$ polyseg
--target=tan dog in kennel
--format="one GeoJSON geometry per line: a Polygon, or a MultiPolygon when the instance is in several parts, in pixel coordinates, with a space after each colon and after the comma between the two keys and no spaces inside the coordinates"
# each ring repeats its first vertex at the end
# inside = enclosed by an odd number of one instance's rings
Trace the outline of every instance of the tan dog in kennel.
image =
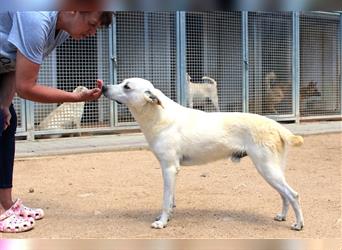
{"type": "Polygon", "coordinates": [[[221,112],[220,111],[218,100],[217,88],[217,84],[215,80],[209,77],[205,76],[202,77],[203,80],[208,80],[211,82],[209,83],[195,83],[191,81],[191,77],[187,72],[186,74],[186,78],[188,86],[188,97],[189,107],[193,109],[193,103],[195,98],[203,100],[204,99],[209,98],[213,104],[217,112],[221,112]]]}
{"type": "Polygon", "coordinates": [[[263,112],[269,114],[278,114],[276,107],[284,98],[285,97],[284,93],[283,86],[276,85],[275,80],[276,82],[277,78],[276,74],[272,71],[265,76],[265,98],[263,104],[263,112]]]}
{"type": "MultiPolygon", "coordinates": [[[[77,129],[81,127],[81,120],[84,110],[85,102],[67,102],[69,103],[64,103],[59,106],[50,113],[45,119],[41,121],[38,127],[39,130],[66,129],[70,129],[77,128],[77,129]]],[[[83,86],[79,86],[74,89],[73,93],[79,93],[89,90],[83,86]]]]}

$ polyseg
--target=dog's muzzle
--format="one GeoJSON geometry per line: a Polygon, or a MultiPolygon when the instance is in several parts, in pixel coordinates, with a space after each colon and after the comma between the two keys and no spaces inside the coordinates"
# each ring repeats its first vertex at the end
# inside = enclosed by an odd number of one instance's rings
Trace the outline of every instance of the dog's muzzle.
{"type": "MultiPolygon", "coordinates": [[[[109,98],[106,94],[108,91],[108,87],[104,85],[103,87],[102,85],[102,94],[107,97],[109,98]]],[[[122,104],[122,103],[116,100],[114,100],[116,103],[121,104],[122,104]]]]}

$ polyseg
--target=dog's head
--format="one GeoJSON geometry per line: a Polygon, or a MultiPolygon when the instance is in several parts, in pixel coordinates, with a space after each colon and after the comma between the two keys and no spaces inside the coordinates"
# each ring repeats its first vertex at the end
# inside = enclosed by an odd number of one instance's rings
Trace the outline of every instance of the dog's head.
{"type": "Polygon", "coordinates": [[[123,82],[117,85],[108,85],[102,87],[102,92],[104,96],[121,104],[125,104],[129,107],[133,107],[135,108],[144,106],[147,103],[155,104],[162,106],[158,93],[159,93],[149,81],[141,78],[130,78],[123,80],[123,82]]]}
{"type": "Polygon", "coordinates": [[[303,86],[301,86],[300,91],[301,98],[304,99],[316,96],[321,96],[321,92],[319,91],[317,82],[312,81],[307,84],[303,86]]]}

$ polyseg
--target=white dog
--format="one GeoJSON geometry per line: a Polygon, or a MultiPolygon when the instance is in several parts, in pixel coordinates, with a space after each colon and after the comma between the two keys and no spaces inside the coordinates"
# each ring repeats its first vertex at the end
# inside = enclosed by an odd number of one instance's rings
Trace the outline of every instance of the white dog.
{"type": "Polygon", "coordinates": [[[234,161],[239,161],[242,157],[249,155],[258,171],[271,186],[279,192],[283,202],[282,212],[274,218],[279,221],[285,221],[290,203],[293,207],[296,217],[296,223],[292,225],[292,229],[301,230],[304,225],[303,217],[299,202],[298,194],[287,184],[284,175],[287,145],[300,146],[303,142],[303,137],[294,135],[287,129],[275,121],[255,114],[241,113],[205,112],[184,107],[178,104],[167,97],[159,90],[155,88],[149,81],[139,78],[130,78],[117,85],[111,86],[104,86],[102,90],[105,96],[119,103],[126,104],[141,128],[151,149],[161,164],[164,183],[164,193],[162,213],[152,224],[152,228],[162,228],[166,226],[173,210],[174,204],[176,175],[182,165],[196,165],[230,157],[234,161]]]}
{"type": "MultiPolygon", "coordinates": [[[[81,119],[83,114],[85,102],[71,102],[67,103],[64,103],[59,106],[48,115],[44,120],[39,123],[38,129],[42,130],[55,129],[64,129],[81,128],[81,119]]],[[[80,92],[88,90],[85,86],[79,86],[74,89],[73,93],[74,92],[80,92]]]]}
{"type": "Polygon", "coordinates": [[[189,107],[193,109],[193,105],[194,99],[204,100],[208,97],[212,102],[215,107],[216,111],[220,111],[219,105],[218,103],[217,84],[215,80],[211,78],[206,76],[202,77],[203,80],[208,80],[212,83],[195,83],[191,82],[191,78],[189,74],[187,72],[186,74],[186,78],[188,86],[188,97],[189,107]]]}

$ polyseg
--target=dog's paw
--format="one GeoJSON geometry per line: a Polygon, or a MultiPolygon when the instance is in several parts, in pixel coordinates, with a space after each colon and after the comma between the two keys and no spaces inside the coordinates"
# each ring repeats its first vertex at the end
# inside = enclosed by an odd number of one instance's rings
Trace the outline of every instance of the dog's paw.
{"type": "Polygon", "coordinates": [[[165,225],[162,221],[158,220],[156,221],[154,221],[151,225],[152,228],[157,229],[161,229],[165,227],[166,227],[166,223],[165,225]]]}
{"type": "Polygon", "coordinates": [[[296,223],[292,225],[291,228],[293,230],[297,231],[301,231],[303,229],[304,225],[303,223],[299,223],[299,224],[296,223]]]}
{"type": "Polygon", "coordinates": [[[230,158],[232,162],[237,163],[239,163],[241,158],[237,157],[232,157],[230,158]]]}
{"type": "Polygon", "coordinates": [[[281,214],[277,214],[274,218],[275,221],[286,221],[286,217],[285,216],[281,214]]]}

